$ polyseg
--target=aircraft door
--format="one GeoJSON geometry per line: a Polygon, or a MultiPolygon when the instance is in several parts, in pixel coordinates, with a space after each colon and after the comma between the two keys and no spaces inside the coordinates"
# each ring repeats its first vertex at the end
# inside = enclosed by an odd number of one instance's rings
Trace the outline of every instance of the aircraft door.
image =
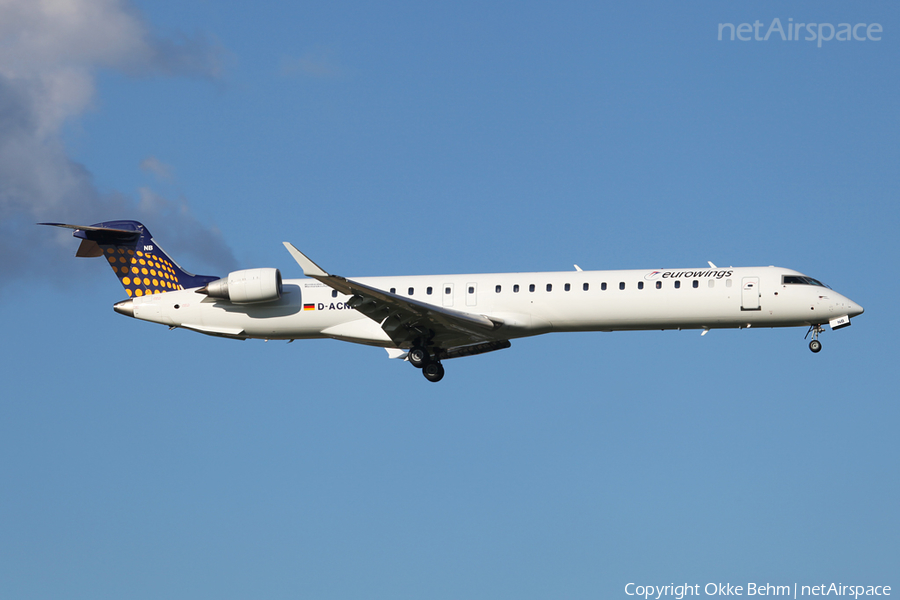
{"type": "Polygon", "coordinates": [[[466,306],[476,306],[477,300],[477,284],[473,282],[474,283],[466,283],[466,306]]]}
{"type": "Polygon", "coordinates": [[[760,304],[759,277],[746,277],[742,279],[742,305],[741,309],[745,311],[756,311],[761,310],[760,304]]]}
{"type": "Polygon", "coordinates": [[[453,307],[453,301],[454,283],[445,283],[442,288],[443,292],[443,306],[448,307],[453,307]]]}

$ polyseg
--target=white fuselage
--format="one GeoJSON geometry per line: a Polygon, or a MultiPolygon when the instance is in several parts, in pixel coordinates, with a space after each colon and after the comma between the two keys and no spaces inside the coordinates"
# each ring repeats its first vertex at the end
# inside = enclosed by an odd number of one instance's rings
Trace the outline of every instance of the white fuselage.
{"type": "MultiPolygon", "coordinates": [[[[722,268],[443,275],[353,278],[360,283],[430,304],[503,321],[490,337],[506,340],[552,332],[807,326],[823,324],[838,317],[859,315],[863,308],[844,296],[822,285],[784,283],[784,276],[803,276],[796,271],[774,267],[722,268]]],[[[330,338],[387,347],[395,345],[379,324],[345,304],[350,298],[313,279],[284,280],[282,296],[278,301],[254,304],[237,304],[186,290],[133,298],[133,317],[225,337],[279,339],[330,338]]]]}

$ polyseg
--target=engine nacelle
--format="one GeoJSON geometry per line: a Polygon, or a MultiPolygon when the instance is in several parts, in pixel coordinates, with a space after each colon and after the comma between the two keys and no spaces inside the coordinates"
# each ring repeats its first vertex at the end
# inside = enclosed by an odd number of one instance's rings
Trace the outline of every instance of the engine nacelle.
{"type": "Polygon", "coordinates": [[[272,268],[259,268],[236,271],[229,273],[228,277],[219,279],[211,282],[197,292],[211,297],[227,299],[235,303],[248,303],[267,302],[277,300],[282,296],[282,278],[279,270],[272,268]]]}

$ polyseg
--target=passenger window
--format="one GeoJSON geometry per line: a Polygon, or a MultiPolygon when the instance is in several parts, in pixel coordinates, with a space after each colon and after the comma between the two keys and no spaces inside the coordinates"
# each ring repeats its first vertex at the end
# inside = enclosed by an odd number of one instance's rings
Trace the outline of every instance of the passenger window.
{"type": "Polygon", "coordinates": [[[495,293],[500,293],[501,291],[501,285],[496,285],[495,288],[495,293]]]}
{"type": "Polygon", "coordinates": [[[392,288],[394,287],[390,288],[390,292],[391,294],[395,294],[396,292],[396,288],[392,288]]]}
{"type": "Polygon", "coordinates": [[[732,286],[732,281],[731,279],[727,279],[726,282],[726,286],[727,288],[731,288],[732,286]]]}
{"type": "Polygon", "coordinates": [[[699,286],[699,281],[697,280],[693,280],[692,287],[694,288],[698,288],[699,286]]]}
{"type": "Polygon", "coordinates": [[[584,291],[588,291],[589,289],[589,283],[584,283],[583,285],[583,289],[584,291]]]}
{"type": "Polygon", "coordinates": [[[624,290],[625,288],[625,282],[620,282],[619,287],[620,290],[624,290]]]}
{"type": "Polygon", "coordinates": [[[513,287],[513,291],[514,293],[518,293],[519,291],[519,284],[515,284],[513,287]]]}
{"type": "Polygon", "coordinates": [[[332,297],[335,298],[336,298],[338,294],[337,290],[332,290],[332,297]]]}
{"type": "Polygon", "coordinates": [[[408,289],[408,295],[412,296],[414,293],[414,289],[415,288],[411,287],[409,288],[408,289]]]}
{"type": "Polygon", "coordinates": [[[564,287],[565,291],[570,291],[571,287],[569,283],[566,283],[564,287]]]}
{"type": "Polygon", "coordinates": [[[552,284],[549,284],[549,282],[546,286],[546,290],[547,292],[551,292],[552,290],[552,284]]]}
{"type": "Polygon", "coordinates": [[[657,281],[656,284],[656,289],[662,289],[662,283],[661,281],[657,281]]]}
{"type": "Polygon", "coordinates": [[[529,286],[529,290],[530,292],[534,292],[535,290],[535,284],[530,284],[529,286]]]}
{"type": "MultiPolygon", "coordinates": [[[[607,289],[607,284],[608,283],[605,282],[601,283],[601,289],[602,291],[606,291],[607,289]]],[[[585,285],[587,285],[586,283],[585,285]]]]}
{"type": "Polygon", "coordinates": [[[445,295],[450,295],[452,290],[451,289],[450,287],[446,287],[445,290],[445,295]]]}
{"type": "Polygon", "coordinates": [[[677,289],[681,288],[680,287],[680,280],[676,280],[674,283],[674,287],[677,289]]]}
{"type": "Polygon", "coordinates": [[[432,295],[433,291],[433,288],[429,286],[429,287],[426,288],[426,294],[428,295],[432,295]]]}
{"type": "Polygon", "coordinates": [[[474,294],[475,290],[475,288],[471,286],[469,287],[468,288],[468,293],[470,294],[474,294]]]}
{"type": "Polygon", "coordinates": [[[710,288],[714,288],[715,286],[715,281],[714,279],[710,279],[708,282],[708,287],[710,288]]]}
{"type": "Polygon", "coordinates": [[[638,282],[638,288],[639,290],[644,288],[644,284],[641,280],[641,282],[638,282]]]}

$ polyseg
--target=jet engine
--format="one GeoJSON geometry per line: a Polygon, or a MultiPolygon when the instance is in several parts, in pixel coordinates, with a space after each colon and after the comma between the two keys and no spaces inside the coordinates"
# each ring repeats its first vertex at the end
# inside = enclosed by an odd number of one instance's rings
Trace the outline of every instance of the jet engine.
{"type": "Polygon", "coordinates": [[[250,303],[267,302],[278,300],[282,293],[282,278],[279,270],[274,268],[259,268],[231,272],[228,276],[211,282],[197,291],[214,298],[223,298],[235,303],[250,303]]]}

